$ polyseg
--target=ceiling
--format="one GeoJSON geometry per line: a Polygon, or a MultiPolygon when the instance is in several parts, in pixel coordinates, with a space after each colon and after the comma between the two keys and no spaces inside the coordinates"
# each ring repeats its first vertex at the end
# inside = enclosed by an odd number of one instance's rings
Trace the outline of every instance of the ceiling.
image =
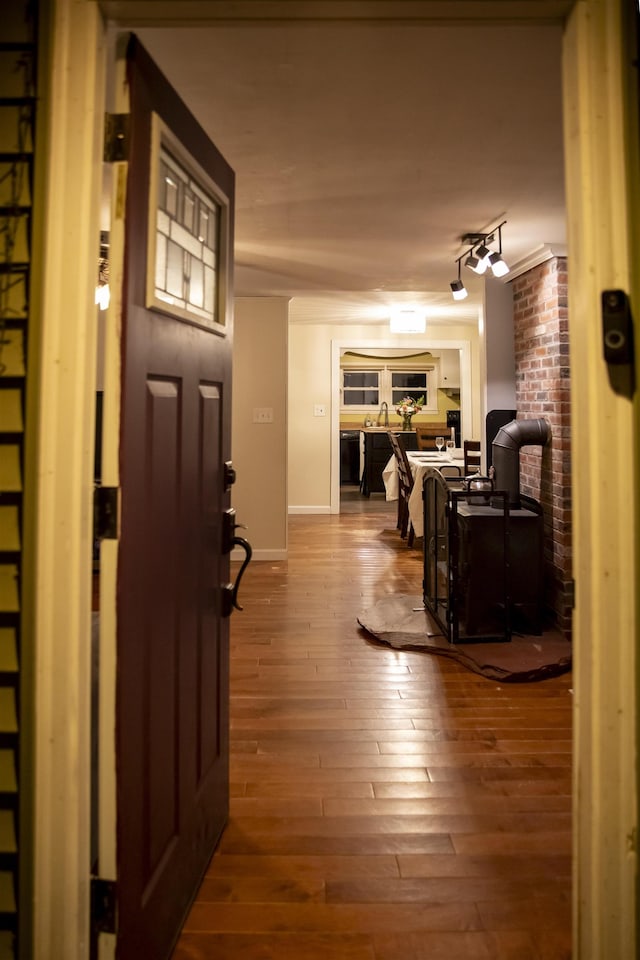
{"type": "Polygon", "coordinates": [[[415,303],[426,309],[430,324],[476,317],[484,281],[462,267],[470,298],[454,304],[448,284],[457,277],[456,258],[466,250],[459,238],[466,232],[484,232],[505,219],[502,235],[504,256],[512,265],[550,249],[562,251],[565,239],[561,98],[561,23],[570,3],[518,0],[458,0],[415,2],[311,2],[248,0],[232,3],[184,0],[179,5],[151,0],[105,1],[102,7],[135,32],[236,172],[235,292],[239,296],[290,296],[292,321],[384,322],[393,303],[415,303]]]}

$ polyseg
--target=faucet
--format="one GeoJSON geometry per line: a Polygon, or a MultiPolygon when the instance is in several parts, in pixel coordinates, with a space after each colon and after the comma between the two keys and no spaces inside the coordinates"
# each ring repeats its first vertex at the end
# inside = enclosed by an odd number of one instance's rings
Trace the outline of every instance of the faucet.
{"type": "Polygon", "coordinates": [[[386,401],[382,401],[379,412],[376,422],[376,426],[380,426],[380,421],[384,410],[384,426],[389,428],[389,419],[388,404],[386,401]]]}

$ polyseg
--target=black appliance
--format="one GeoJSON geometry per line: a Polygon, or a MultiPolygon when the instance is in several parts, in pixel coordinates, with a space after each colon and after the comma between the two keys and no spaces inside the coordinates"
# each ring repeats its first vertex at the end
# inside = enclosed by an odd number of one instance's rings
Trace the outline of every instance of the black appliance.
{"type": "Polygon", "coordinates": [[[451,429],[453,426],[455,433],[455,443],[458,448],[462,446],[461,441],[461,434],[460,430],[461,420],[461,414],[459,409],[446,410],[447,438],[450,439],[451,429]]]}
{"type": "Polygon", "coordinates": [[[342,430],[340,433],[340,484],[345,485],[350,484],[359,485],[360,481],[360,430],[342,430]]]}
{"type": "Polygon", "coordinates": [[[543,512],[539,502],[520,493],[519,448],[527,444],[546,445],[550,433],[546,420],[533,420],[511,421],[499,429],[493,441],[494,493],[470,493],[446,482],[437,470],[427,471],[424,480],[424,603],[451,643],[491,640],[510,640],[513,630],[534,634],[542,633],[543,593],[543,512]]]}

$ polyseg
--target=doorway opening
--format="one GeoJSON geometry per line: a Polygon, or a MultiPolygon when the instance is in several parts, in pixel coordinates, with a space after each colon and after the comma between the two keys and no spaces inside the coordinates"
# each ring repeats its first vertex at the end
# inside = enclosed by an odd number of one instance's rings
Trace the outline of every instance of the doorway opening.
{"type": "Polygon", "coordinates": [[[406,357],[429,357],[433,378],[430,382],[434,391],[425,418],[435,422],[441,417],[446,422],[448,409],[458,413],[460,440],[471,427],[471,353],[469,340],[414,339],[409,345],[398,345],[398,340],[332,340],[331,502],[330,513],[351,512],[357,507],[359,512],[376,509],[376,501],[386,499],[383,479],[370,490],[362,483],[365,466],[365,430],[384,432],[388,418],[389,425],[401,425],[394,406],[395,395],[405,387],[393,380],[393,368],[407,363],[406,357]],[[367,366],[382,372],[377,381],[371,377],[359,389],[357,379],[353,381],[353,403],[344,403],[344,383],[343,372],[346,368],[363,370],[367,366]]]}

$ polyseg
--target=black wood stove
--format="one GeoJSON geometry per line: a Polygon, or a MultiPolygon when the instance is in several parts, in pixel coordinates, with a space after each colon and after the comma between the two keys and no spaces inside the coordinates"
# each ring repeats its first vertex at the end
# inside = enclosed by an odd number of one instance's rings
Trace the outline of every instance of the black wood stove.
{"type": "Polygon", "coordinates": [[[495,474],[494,492],[472,492],[446,480],[436,469],[429,470],[424,476],[424,603],[451,643],[501,640],[510,641],[513,631],[540,635],[542,629],[543,559],[543,512],[539,502],[519,492],[519,449],[526,444],[546,444],[548,437],[548,424],[543,420],[514,420],[499,431],[493,442],[492,457],[495,474]]]}

